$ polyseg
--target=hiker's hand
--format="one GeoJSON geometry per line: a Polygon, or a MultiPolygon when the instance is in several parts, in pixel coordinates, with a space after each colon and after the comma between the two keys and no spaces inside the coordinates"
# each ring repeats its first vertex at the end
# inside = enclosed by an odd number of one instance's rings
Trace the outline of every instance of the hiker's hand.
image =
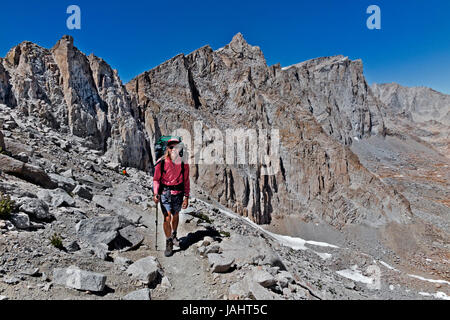
{"type": "Polygon", "coordinates": [[[182,209],[186,209],[188,207],[189,203],[188,199],[189,201],[189,199],[185,197],[182,204],[182,209]]]}
{"type": "Polygon", "coordinates": [[[159,195],[154,195],[153,200],[155,203],[156,205],[159,201],[159,195]]]}

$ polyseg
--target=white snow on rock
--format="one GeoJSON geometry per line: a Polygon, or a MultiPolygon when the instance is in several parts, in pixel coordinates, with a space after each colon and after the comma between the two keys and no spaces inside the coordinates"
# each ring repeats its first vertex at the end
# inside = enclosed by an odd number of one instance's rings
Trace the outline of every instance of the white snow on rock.
{"type": "Polygon", "coordinates": [[[399,270],[391,266],[383,261],[380,260],[379,263],[380,261],[380,265],[381,264],[387,268],[394,271],[400,272],[399,270]]]}
{"type": "Polygon", "coordinates": [[[365,276],[357,269],[358,267],[356,264],[349,269],[344,269],[336,272],[340,275],[351,280],[368,284],[372,284],[373,283],[373,279],[365,276]]]}
{"type": "Polygon", "coordinates": [[[409,274],[408,275],[408,276],[421,280],[430,282],[435,283],[446,284],[450,285],[450,282],[449,282],[445,280],[437,280],[424,278],[420,276],[409,274]]]}
{"type": "MultiPolygon", "coordinates": [[[[246,217],[241,217],[230,211],[219,208],[220,212],[232,218],[236,219],[240,219],[245,221],[253,227],[272,237],[273,238],[283,245],[291,248],[295,250],[305,250],[309,249],[304,244],[327,247],[336,248],[340,247],[327,243],[308,240],[303,239],[298,237],[294,237],[272,233],[264,229],[246,217]]],[[[326,259],[330,258],[332,254],[324,253],[319,253],[312,250],[314,253],[318,254],[321,258],[326,259]]],[[[202,202],[207,205],[211,206],[211,204],[201,200],[197,200],[202,202]]]]}
{"type": "Polygon", "coordinates": [[[443,292],[438,292],[434,294],[432,294],[425,292],[419,292],[419,295],[426,296],[432,296],[436,298],[446,300],[450,300],[450,297],[448,296],[443,292]]]}

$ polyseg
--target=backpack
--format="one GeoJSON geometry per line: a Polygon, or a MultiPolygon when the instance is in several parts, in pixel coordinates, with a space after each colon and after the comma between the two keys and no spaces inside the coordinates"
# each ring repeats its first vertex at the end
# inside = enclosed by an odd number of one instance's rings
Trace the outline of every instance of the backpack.
{"type": "MultiPolygon", "coordinates": [[[[154,168],[161,162],[161,178],[165,171],[164,168],[165,162],[162,158],[166,151],[167,147],[168,141],[174,138],[178,139],[182,146],[182,137],[176,136],[161,136],[156,142],[154,147],[155,153],[155,159],[158,159],[155,163],[154,168]]],[[[183,181],[180,185],[172,186],[167,186],[163,185],[160,180],[160,186],[159,193],[161,193],[164,187],[165,187],[171,190],[177,190],[184,191],[184,162],[182,162],[181,173],[182,173],[183,181]]],[[[183,157],[183,149],[179,151],[180,157],[183,157]]]]}

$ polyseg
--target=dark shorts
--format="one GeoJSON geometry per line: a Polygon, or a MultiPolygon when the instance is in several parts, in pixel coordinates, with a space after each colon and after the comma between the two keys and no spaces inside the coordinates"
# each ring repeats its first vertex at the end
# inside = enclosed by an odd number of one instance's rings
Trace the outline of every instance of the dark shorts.
{"type": "Polygon", "coordinates": [[[174,195],[170,194],[170,190],[165,190],[161,195],[161,207],[164,215],[166,215],[169,211],[171,214],[175,214],[180,212],[182,205],[184,193],[182,192],[176,195],[174,195]]]}

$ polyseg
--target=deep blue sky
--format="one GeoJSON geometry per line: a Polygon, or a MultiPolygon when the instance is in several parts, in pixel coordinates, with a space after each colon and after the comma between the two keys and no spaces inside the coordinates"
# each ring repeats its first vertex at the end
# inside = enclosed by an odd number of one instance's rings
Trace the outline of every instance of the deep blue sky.
{"type": "Polygon", "coordinates": [[[234,34],[241,32],[250,44],[260,46],[269,65],[280,63],[283,67],[316,57],[342,54],[354,59],[362,58],[364,65],[364,71],[369,83],[397,82],[409,86],[426,86],[450,94],[450,0],[360,0],[262,1],[229,0],[225,1],[196,1],[192,0],[172,1],[78,1],[2,1],[0,12],[0,56],[4,57],[10,48],[25,40],[34,42],[50,49],[63,34],[71,34],[75,39],[75,45],[86,54],[92,53],[106,60],[113,68],[117,69],[124,83],[141,73],[154,67],[179,53],[188,53],[207,44],[215,50],[229,43],[234,34]],[[81,30],[68,30],[66,26],[66,9],[71,3],[81,7],[81,30]],[[381,8],[381,30],[369,30],[366,26],[366,8],[374,3],[381,8]]]}

